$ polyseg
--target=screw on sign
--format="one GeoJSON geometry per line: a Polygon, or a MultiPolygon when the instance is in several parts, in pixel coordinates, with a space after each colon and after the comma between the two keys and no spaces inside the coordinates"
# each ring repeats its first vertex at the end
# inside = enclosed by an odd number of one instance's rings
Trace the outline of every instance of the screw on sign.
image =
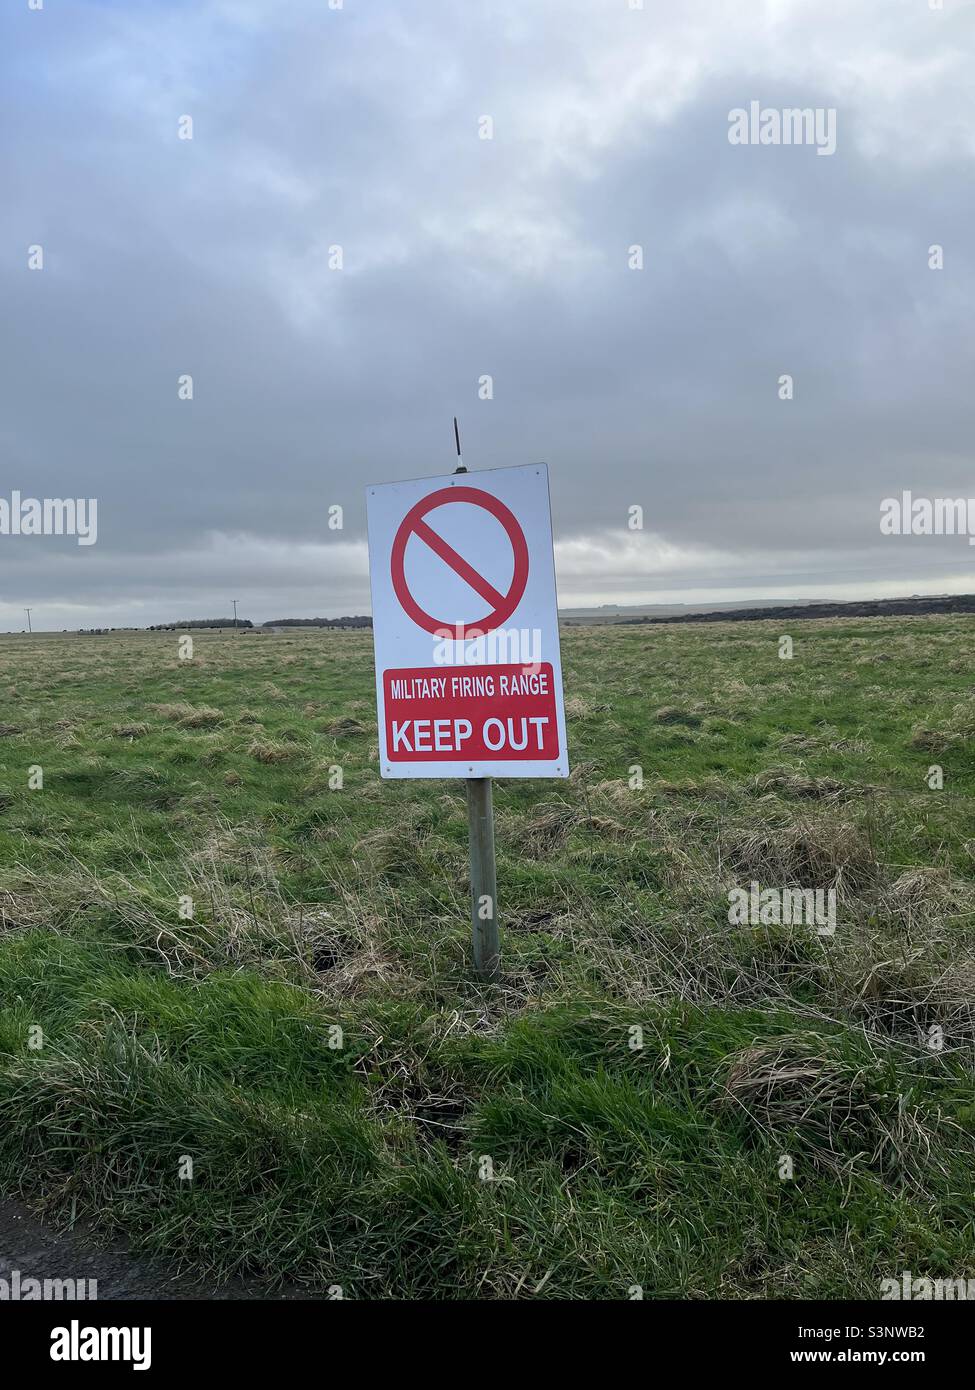
{"type": "Polygon", "coordinates": [[[381,773],[384,778],[459,777],[467,780],[470,818],[475,959],[481,975],[497,975],[497,926],[495,900],[491,777],[566,777],[568,769],[547,468],[542,464],[480,472],[475,485],[454,475],[378,485],[366,490],[381,773]]]}

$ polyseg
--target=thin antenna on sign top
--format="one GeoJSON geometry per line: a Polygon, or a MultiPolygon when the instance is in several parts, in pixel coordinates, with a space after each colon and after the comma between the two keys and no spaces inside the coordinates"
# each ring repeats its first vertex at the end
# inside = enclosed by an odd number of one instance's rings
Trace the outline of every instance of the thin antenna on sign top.
{"type": "Polygon", "coordinates": [[[456,415],[453,419],[456,448],[458,463],[455,473],[466,473],[467,470],[463,463],[461,451],[458,422],[456,415]]]}

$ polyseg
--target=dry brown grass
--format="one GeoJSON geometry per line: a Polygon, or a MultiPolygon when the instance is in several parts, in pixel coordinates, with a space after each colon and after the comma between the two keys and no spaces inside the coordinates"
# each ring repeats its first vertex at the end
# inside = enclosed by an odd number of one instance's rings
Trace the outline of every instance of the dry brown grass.
{"type": "Polygon", "coordinates": [[[222,722],[224,718],[222,711],[207,705],[195,706],[185,702],[155,704],[152,709],[163,718],[176,723],[179,727],[192,729],[210,727],[222,722]]]}

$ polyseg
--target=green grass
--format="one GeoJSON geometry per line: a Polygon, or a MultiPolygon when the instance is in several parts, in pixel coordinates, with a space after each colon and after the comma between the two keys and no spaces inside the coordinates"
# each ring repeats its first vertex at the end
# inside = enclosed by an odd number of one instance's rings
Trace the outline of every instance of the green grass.
{"type": "Polygon", "coordinates": [[[975,647],[970,617],[796,622],[794,660],[780,660],[778,623],[572,628],[563,634],[572,777],[567,783],[498,782],[495,792],[503,978],[495,988],[470,974],[465,801],[460,782],[382,783],[378,776],[370,635],[360,633],[194,634],[195,659],[179,660],[176,633],[0,639],[0,1185],[28,1197],[56,1223],[78,1214],[195,1274],[344,1289],[349,1298],[625,1298],[635,1285],[648,1297],[878,1297],[880,1279],[907,1268],[937,1277],[971,1272],[975,1159],[975,647]],[[727,890],[749,884],[837,888],[839,922],[833,938],[796,926],[730,926],[727,890]],[[944,768],[944,789],[928,787],[931,765],[944,768]],[[28,789],[29,767],[43,768],[43,789],[28,789]]]}

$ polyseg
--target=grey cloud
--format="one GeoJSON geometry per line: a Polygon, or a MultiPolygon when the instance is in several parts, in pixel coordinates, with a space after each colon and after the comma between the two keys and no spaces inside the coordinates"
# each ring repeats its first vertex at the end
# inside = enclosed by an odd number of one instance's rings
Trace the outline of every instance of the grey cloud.
{"type": "MultiPolygon", "coordinates": [[[[348,543],[364,539],[364,484],[451,468],[450,416],[459,413],[471,466],[549,460],[558,538],[602,546],[640,502],[649,528],[679,549],[709,548],[708,587],[761,583],[928,582],[965,572],[956,543],[891,548],[877,533],[878,500],[901,487],[951,494],[972,491],[970,381],[972,373],[972,9],[860,3],[765,7],[773,21],[705,0],[632,12],[579,3],[499,4],[481,13],[433,3],[408,16],[397,6],[225,3],[192,6],[102,4],[0,17],[6,99],[0,270],[6,314],[1,490],[100,498],[98,556],[0,542],[0,605],[76,603],[90,624],[110,605],[133,615],[208,607],[231,583],[248,544],[213,548],[213,534],[253,536],[253,547],[327,542],[327,505],[345,506],[348,543]],[[728,111],[757,98],[766,106],[836,105],[839,149],[828,159],[807,148],[734,148],[727,143],[728,111]],[[26,271],[26,246],[45,244],[45,271],[26,271]],[[946,270],[927,270],[930,243],[945,245],[946,270]],[[796,400],[777,400],[780,374],[795,376],[796,400]],[[646,269],[627,270],[627,247],[643,244],[646,269]],[[177,400],[177,377],[194,375],[195,400],[177,400]],[[480,374],[494,376],[495,400],[476,399],[480,374]],[[175,138],[181,114],[194,115],[194,141],[175,138]],[[328,246],[342,244],[346,268],[328,271],[328,246]],[[477,140],[477,118],[495,118],[495,140],[477,140]]],[[[337,612],[365,593],[351,549],[347,567],[293,573],[269,562],[263,582],[299,613],[337,612]]],[[[701,566],[599,573],[565,571],[572,548],[559,550],[563,589],[651,598],[657,588],[700,587],[701,566]]]]}

